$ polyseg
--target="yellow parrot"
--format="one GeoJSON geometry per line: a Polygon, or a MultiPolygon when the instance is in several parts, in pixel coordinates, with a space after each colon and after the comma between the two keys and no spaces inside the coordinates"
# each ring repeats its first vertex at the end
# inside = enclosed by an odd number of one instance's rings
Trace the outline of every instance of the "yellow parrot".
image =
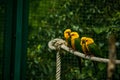
{"type": "Polygon", "coordinates": [[[67,46],[70,47],[71,47],[71,43],[70,38],[71,29],[66,29],[64,32],[64,37],[67,43],[67,46]]]}

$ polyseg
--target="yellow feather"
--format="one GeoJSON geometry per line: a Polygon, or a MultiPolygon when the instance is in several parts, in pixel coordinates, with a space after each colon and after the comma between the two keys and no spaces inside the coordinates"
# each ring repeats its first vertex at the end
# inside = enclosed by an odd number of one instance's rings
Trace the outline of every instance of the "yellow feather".
{"type": "Polygon", "coordinates": [[[93,42],[94,44],[94,40],[92,38],[86,37],[82,37],[81,39],[81,43],[82,49],[85,54],[87,54],[87,53],[89,50],[88,45],[92,44],[93,42]]]}
{"type": "Polygon", "coordinates": [[[67,47],[69,45],[68,42],[68,38],[70,38],[71,29],[66,29],[64,32],[64,37],[67,43],[67,47]]]}
{"type": "Polygon", "coordinates": [[[64,37],[66,40],[70,37],[71,29],[66,29],[64,32],[64,37]]]}
{"type": "Polygon", "coordinates": [[[75,49],[75,43],[74,39],[79,38],[79,34],[76,32],[71,32],[70,37],[71,35],[71,44],[73,49],[75,49]]]}
{"type": "Polygon", "coordinates": [[[88,45],[94,43],[94,40],[91,38],[86,37],[86,44],[88,45]]]}

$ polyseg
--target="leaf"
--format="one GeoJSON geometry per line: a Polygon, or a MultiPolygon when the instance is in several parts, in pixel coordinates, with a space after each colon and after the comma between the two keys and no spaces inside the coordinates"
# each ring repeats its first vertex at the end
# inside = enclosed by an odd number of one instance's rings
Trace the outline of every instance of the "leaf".
{"type": "Polygon", "coordinates": [[[100,34],[106,31],[108,28],[102,27],[103,28],[98,28],[94,27],[93,30],[96,34],[100,34]]]}
{"type": "Polygon", "coordinates": [[[100,63],[99,62],[98,67],[101,71],[105,69],[106,66],[104,65],[106,64],[100,63]]]}

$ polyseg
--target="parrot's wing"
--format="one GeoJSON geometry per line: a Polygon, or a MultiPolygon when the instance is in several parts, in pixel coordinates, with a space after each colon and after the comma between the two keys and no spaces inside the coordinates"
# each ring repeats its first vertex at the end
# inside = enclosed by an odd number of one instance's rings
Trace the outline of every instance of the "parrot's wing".
{"type": "MultiPolygon", "coordinates": [[[[100,53],[102,53],[99,47],[100,46],[97,46],[94,42],[92,45],[91,43],[88,47],[90,51],[94,56],[98,57],[102,57],[102,54],[100,53]]],[[[98,70],[98,65],[100,64],[96,63],[98,62],[92,61],[95,69],[95,73],[97,74],[98,70]]]]}
{"type": "Polygon", "coordinates": [[[68,47],[71,47],[71,38],[68,38],[68,43],[67,41],[68,47]]]}
{"type": "MultiPolygon", "coordinates": [[[[74,45],[75,45],[75,49],[80,52],[82,52],[82,48],[80,44],[80,40],[82,39],[78,38],[75,38],[77,39],[73,39],[75,40],[74,45]]],[[[80,74],[82,71],[82,67],[83,69],[82,64],[82,58],[78,57],[79,56],[76,56],[78,60],[79,70],[80,68],[80,74]]]]}
{"type": "Polygon", "coordinates": [[[101,54],[100,48],[94,43],[92,45],[91,43],[88,47],[92,55],[93,54],[95,56],[99,57],[103,56],[101,54]]]}
{"type": "Polygon", "coordinates": [[[82,52],[82,48],[80,44],[81,40],[80,38],[76,38],[75,41],[75,47],[77,51],[82,52]]]}

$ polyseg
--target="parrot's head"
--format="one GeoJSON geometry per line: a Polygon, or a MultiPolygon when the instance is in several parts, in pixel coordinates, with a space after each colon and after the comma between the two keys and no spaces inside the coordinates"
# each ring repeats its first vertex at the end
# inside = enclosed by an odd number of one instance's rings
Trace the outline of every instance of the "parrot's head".
{"type": "Polygon", "coordinates": [[[64,32],[64,38],[67,39],[70,37],[71,29],[66,29],[64,32]]]}
{"type": "Polygon", "coordinates": [[[79,38],[79,34],[76,32],[71,32],[70,35],[71,39],[79,38]]]}
{"type": "Polygon", "coordinates": [[[82,37],[81,40],[81,44],[80,42],[81,45],[86,44],[86,37],[82,37]]]}
{"type": "Polygon", "coordinates": [[[92,38],[86,37],[82,37],[81,40],[81,45],[84,44],[88,45],[94,43],[94,40],[92,38]]]}
{"type": "Polygon", "coordinates": [[[86,44],[88,45],[94,43],[94,40],[91,38],[86,37],[86,44]]]}

